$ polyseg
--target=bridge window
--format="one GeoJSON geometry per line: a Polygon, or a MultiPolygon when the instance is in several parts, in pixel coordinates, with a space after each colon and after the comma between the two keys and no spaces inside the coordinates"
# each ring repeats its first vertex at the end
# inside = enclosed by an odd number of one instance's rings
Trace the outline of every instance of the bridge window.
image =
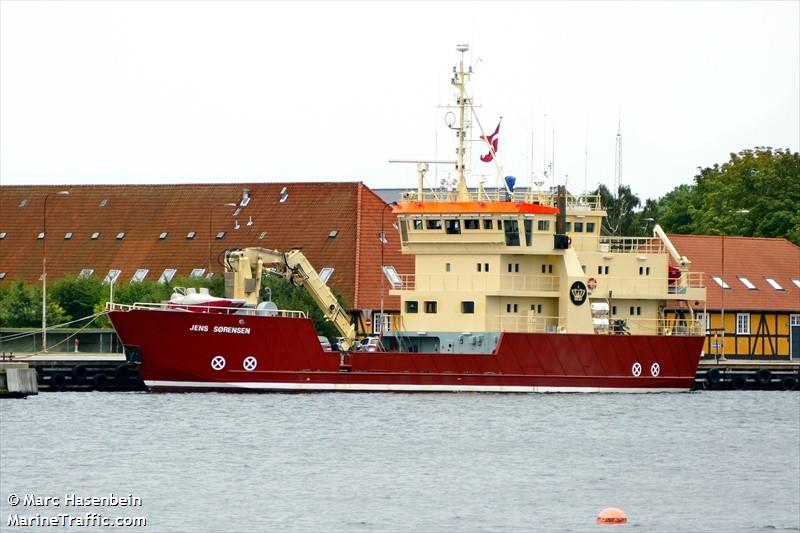
{"type": "Polygon", "coordinates": [[[442,228],[442,223],[440,219],[428,219],[426,222],[426,228],[429,230],[437,230],[442,228]]]}
{"type": "Polygon", "coordinates": [[[565,233],[567,232],[571,232],[572,227],[572,223],[570,222],[566,222],[565,225],[565,233]]]}
{"type": "Polygon", "coordinates": [[[408,241],[408,237],[407,222],[406,220],[401,220],[400,222],[401,238],[404,243],[408,241]]]}
{"type": "Polygon", "coordinates": [[[423,224],[421,219],[414,219],[413,222],[413,229],[416,230],[422,230],[423,228],[423,224]]]}
{"type": "Polygon", "coordinates": [[[405,304],[405,312],[410,314],[414,314],[418,313],[418,302],[416,301],[406,301],[405,304]]]}
{"type": "Polygon", "coordinates": [[[461,312],[464,314],[474,314],[474,301],[462,301],[461,304],[461,312]]]}
{"type": "Polygon", "coordinates": [[[549,231],[550,229],[550,221],[548,220],[543,220],[539,219],[537,227],[538,231],[549,231]]]}
{"type": "Polygon", "coordinates": [[[464,222],[464,229],[467,230],[475,230],[480,229],[480,221],[477,219],[465,219],[464,222]]]}
{"type": "Polygon", "coordinates": [[[451,263],[447,262],[446,264],[445,262],[445,270],[446,272],[450,272],[451,270],[451,263]]]}
{"type": "Polygon", "coordinates": [[[747,313],[737,313],[736,318],[736,335],[750,335],[750,315],[747,313]]]}
{"type": "Polygon", "coordinates": [[[432,314],[438,313],[437,312],[437,301],[425,301],[424,304],[424,309],[425,313],[432,314]]]}
{"type": "Polygon", "coordinates": [[[529,219],[525,219],[524,223],[526,246],[531,246],[532,242],[532,232],[533,220],[529,219]]]}
{"type": "Polygon", "coordinates": [[[574,232],[583,232],[583,226],[584,226],[583,222],[575,222],[574,225],[574,232]]]}
{"type": "Polygon", "coordinates": [[[593,222],[587,222],[586,225],[586,232],[589,233],[594,233],[595,231],[595,223],[593,222]]]}
{"type": "Polygon", "coordinates": [[[445,229],[447,234],[460,234],[461,232],[460,225],[460,221],[457,219],[446,219],[445,222],[445,229]]]}
{"type": "Polygon", "coordinates": [[[483,222],[483,229],[486,230],[492,230],[493,228],[493,223],[492,219],[484,219],[483,222]]]}
{"type": "Polygon", "coordinates": [[[505,229],[505,242],[507,246],[519,246],[520,244],[518,221],[516,220],[506,220],[504,225],[505,229]]]}

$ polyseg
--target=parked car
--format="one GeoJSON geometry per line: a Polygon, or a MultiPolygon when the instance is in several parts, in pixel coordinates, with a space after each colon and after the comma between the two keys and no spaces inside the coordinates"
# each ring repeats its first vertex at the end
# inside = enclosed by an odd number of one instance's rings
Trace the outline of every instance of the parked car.
{"type": "Polygon", "coordinates": [[[323,350],[327,351],[331,351],[332,349],[330,342],[327,337],[322,336],[318,336],[319,341],[321,346],[323,350]]]}
{"type": "Polygon", "coordinates": [[[381,345],[379,337],[368,337],[362,341],[360,345],[359,351],[365,351],[370,352],[383,351],[381,345]]]}

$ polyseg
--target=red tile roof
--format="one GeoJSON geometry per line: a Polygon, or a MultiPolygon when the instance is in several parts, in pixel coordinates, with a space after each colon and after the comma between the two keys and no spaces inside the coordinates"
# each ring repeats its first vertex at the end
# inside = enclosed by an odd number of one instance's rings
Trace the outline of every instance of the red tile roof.
{"type": "Polygon", "coordinates": [[[707,308],[720,309],[724,303],[725,310],[772,311],[787,311],[800,312],[800,288],[791,280],[800,280],[800,248],[783,238],[761,238],[684,235],[670,234],[670,238],[680,254],[685,256],[692,262],[691,270],[705,273],[707,289],[707,308]],[[731,288],[723,290],[710,276],[717,276],[723,279],[731,288]],[[774,279],[784,290],[776,290],[768,283],[767,278],[774,279]],[[744,277],[754,285],[757,289],[748,289],[739,277],[744,277]],[[723,263],[723,241],[724,245],[724,268],[723,263]]]}
{"type": "MultiPolygon", "coordinates": [[[[329,284],[339,290],[352,308],[378,308],[380,299],[380,216],[385,203],[362,183],[256,183],[222,184],[55,186],[0,186],[0,233],[7,233],[0,243],[0,272],[6,272],[5,282],[19,278],[32,282],[40,278],[42,263],[42,241],[36,238],[43,226],[43,203],[47,193],[47,269],[49,278],[77,275],[83,268],[92,268],[97,275],[104,276],[111,269],[122,269],[120,281],[128,281],[139,267],[150,269],[147,279],[156,281],[165,268],[176,268],[179,276],[188,275],[194,268],[207,268],[209,261],[209,223],[213,222],[210,235],[225,231],[224,239],[211,238],[212,271],[218,274],[223,270],[218,258],[225,248],[260,246],[281,250],[300,247],[318,271],[326,266],[335,268],[329,284]],[[236,208],[221,204],[239,203],[244,189],[249,190],[250,202],[235,215],[236,208]],[[284,186],[289,194],[284,202],[279,201],[284,186]],[[69,196],[55,196],[55,191],[70,190],[69,196]],[[63,239],[66,232],[74,233],[70,240],[63,239]],[[97,240],[89,238],[95,232],[101,232],[97,240]],[[115,238],[118,232],[126,232],[123,239],[115,238]],[[186,238],[190,231],[196,232],[193,239],[186,238]],[[164,240],[158,238],[162,232],[168,233],[164,240]]],[[[386,264],[395,264],[400,272],[413,271],[413,258],[401,255],[391,212],[386,209],[385,225],[389,242],[384,251],[386,264]]],[[[399,309],[399,297],[388,296],[388,286],[384,302],[386,309],[399,309]]]]}

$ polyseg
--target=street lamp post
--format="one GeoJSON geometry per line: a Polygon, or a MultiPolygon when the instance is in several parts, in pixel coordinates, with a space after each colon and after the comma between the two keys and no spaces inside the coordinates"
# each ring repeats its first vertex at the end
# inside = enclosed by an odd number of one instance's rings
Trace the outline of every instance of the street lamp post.
{"type": "Polygon", "coordinates": [[[212,251],[213,233],[212,235],[213,227],[213,217],[214,209],[220,207],[237,207],[237,203],[226,203],[220,204],[212,205],[210,209],[209,218],[208,246],[208,267],[207,274],[211,274],[212,264],[212,251]]]}
{"type": "Polygon", "coordinates": [[[43,209],[42,244],[43,242],[42,255],[42,320],[41,324],[42,330],[42,351],[47,352],[47,312],[46,289],[46,280],[47,276],[46,265],[46,253],[47,231],[46,227],[47,221],[47,202],[49,197],[53,194],[61,196],[69,195],[69,191],[63,190],[56,193],[47,193],[44,198],[43,209]]]}
{"type": "Polygon", "coordinates": [[[381,213],[381,232],[380,236],[381,250],[381,284],[380,307],[380,326],[379,333],[382,337],[384,326],[384,280],[385,276],[384,265],[384,248],[387,242],[384,226],[384,214],[388,208],[394,208],[397,204],[397,202],[391,202],[383,206],[381,213]]]}

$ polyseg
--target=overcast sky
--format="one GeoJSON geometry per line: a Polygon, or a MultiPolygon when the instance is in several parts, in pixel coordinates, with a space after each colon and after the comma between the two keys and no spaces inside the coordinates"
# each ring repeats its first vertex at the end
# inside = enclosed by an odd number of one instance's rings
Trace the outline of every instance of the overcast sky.
{"type": "MultiPolygon", "coordinates": [[[[551,161],[555,127],[555,178],[575,191],[613,183],[615,136],[620,115],[623,141],[622,181],[643,198],[660,196],[682,183],[691,183],[697,167],[727,161],[730,153],[760,145],[798,150],[800,135],[800,2],[511,2],[375,3],[359,2],[1,2],[0,7],[0,184],[154,183],[256,181],[363,181],[372,188],[415,187],[414,165],[388,164],[390,158],[454,158],[454,135],[445,127],[443,106],[452,102],[451,71],[458,58],[456,43],[471,43],[467,59],[475,66],[471,89],[483,127],[491,131],[503,115],[498,153],[504,172],[525,185],[551,161]]],[[[476,161],[485,148],[474,144],[472,173],[489,175],[487,183],[496,184],[495,166],[476,161]]],[[[451,168],[439,167],[438,179],[445,178],[451,168]]]]}

